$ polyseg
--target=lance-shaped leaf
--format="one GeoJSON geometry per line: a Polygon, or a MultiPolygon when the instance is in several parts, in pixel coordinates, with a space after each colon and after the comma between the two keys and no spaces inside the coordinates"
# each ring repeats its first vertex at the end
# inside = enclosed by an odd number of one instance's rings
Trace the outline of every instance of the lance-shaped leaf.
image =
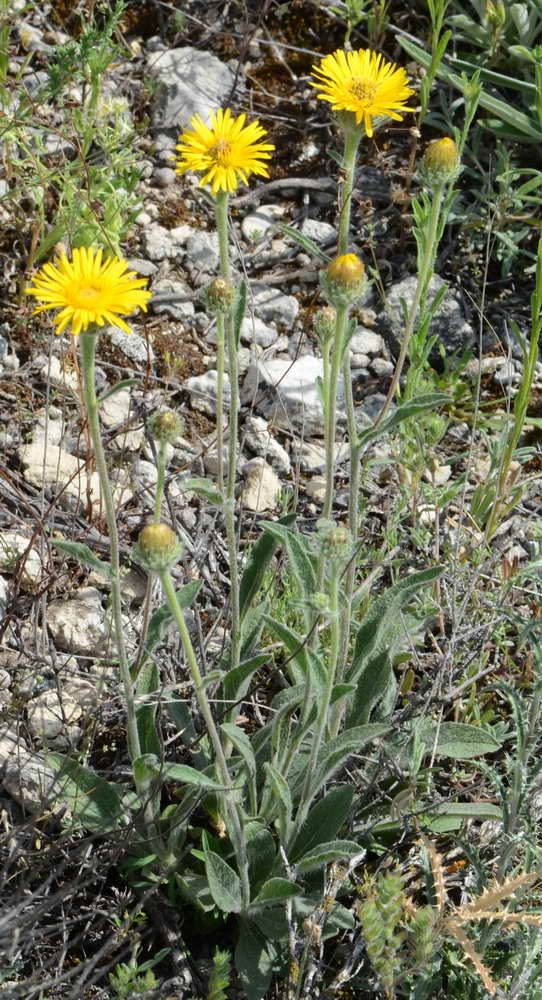
{"type": "MultiPolygon", "coordinates": [[[[259,590],[262,584],[265,573],[278,546],[279,542],[278,538],[267,530],[262,535],[251,549],[241,580],[239,598],[241,619],[243,619],[247,611],[259,590]]],[[[295,514],[288,514],[279,519],[278,523],[286,526],[295,520],[295,514]]]]}
{"type": "Polygon", "coordinates": [[[302,856],[316,848],[319,844],[333,840],[345,821],[350,811],[354,793],[354,786],[344,785],[333,789],[319,802],[310,810],[306,820],[288,852],[289,860],[294,862],[302,856]]]}
{"type": "Polygon", "coordinates": [[[68,757],[58,752],[47,753],[47,761],[56,776],[54,792],[69,808],[77,825],[92,831],[106,832],[117,827],[124,817],[124,808],[121,788],[103,779],[90,769],[85,767],[68,757]]]}
{"type": "Polygon", "coordinates": [[[72,541],[65,540],[51,539],[51,544],[57,549],[70,555],[78,562],[98,572],[108,579],[111,575],[111,569],[110,564],[104,562],[95,555],[86,544],[72,541]]]}
{"type": "Polygon", "coordinates": [[[420,589],[430,584],[442,574],[442,567],[435,567],[411,575],[390,588],[373,602],[357,634],[352,661],[345,681],[358,684],[352,699],[346,722],[348,727],[367,721],[374,706],[381,700],[391,680],[393,659],[404,638],[405,627],[402,620],[401,613],[408,603],[419,593],[420,589]]]}
{"type": "Polygon", "coordinates": [[[264,522],[264,527],[280,542],[285,545],[293,573],[305,597],[310,599],[316,590],[316,577],[314,556],[310,549],[308,541],[303,535],[277,522],[264,522]]]}
{"type": "Polygon", "coordinates": [[[242,905],[241,882],[238,875],[222,857],[208,848],[208,839],[204,830],[202,838],[206,874],[211,894],[215,903],[220,910],[227,913],[239,913],[242,905]]]}
{"type": "Polygon", "coordinates": [[[319,868],[336,861],[349,859],[365,853],[363,849],[357,844],[351,841],[346,841],[338,840],[320,844],[302,856],[296,863],[296,867],[299,872],[306,872],[319,868]]]}

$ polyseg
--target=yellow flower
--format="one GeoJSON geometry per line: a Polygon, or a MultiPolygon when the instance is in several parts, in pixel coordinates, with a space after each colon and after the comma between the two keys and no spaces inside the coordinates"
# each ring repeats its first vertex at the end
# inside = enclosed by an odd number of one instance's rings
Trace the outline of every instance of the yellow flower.
{"type": "Polygon", "coordinates": [[[103,326],[106,322],[131,332],[129,327],[120,316],[132,314],[138,308],[146,309],[151,293],[143,288],[146,283],[145,279],[137,279],[135,272],[127,270],[127,262],[121,258],[112,257],[102,260],[102,249],[82,247],[74,250],[71,262],[63,252],[55,264],[48,263],[34,276],[34,286],[26,289],[27,293],[34,296],[43,303],[34,312],[59,308],[63,310],[55,317],[56,333],[60,334],[70,322],[72,334],[76,335],[94,325],[103,326]]]}
{"type": "Polygon", "coordinates": [[[371,137],[373,133],[372,120],[374,116],[387,116],[400,121],[403,113],[410,111],[404,104],[413,92],[409,87],[405,70],[385,61],[382,56],[370,50],[361,49],[356,51],[339,50],[325,57],[318,67],[313,67],[317,79],[311,85],[320,91],[318,98],[329,102],[334,110],[351,112],[355,117],[357,125],[363,122],[367,136],[371,137]]]}
{"type": "Polygon", "coordinates": [[[270,153],[276,147],[261,141],[267,134],[257,121],[245,126],[246,114],[233,119],[230,109],[219,109],[211,115],[211,127],[207,126],[197,114],[190,121],[193,131],[184,131],[176,148],[181,155],[176,161],[176,173],[181,174],[188,170],[206,172],[199,185],[210,184],[214,196],[220,191],[235,192],[240,181],[246,184],[251,173],[268,177],[267,167],[262,161],[270,159],[270,153]]]}

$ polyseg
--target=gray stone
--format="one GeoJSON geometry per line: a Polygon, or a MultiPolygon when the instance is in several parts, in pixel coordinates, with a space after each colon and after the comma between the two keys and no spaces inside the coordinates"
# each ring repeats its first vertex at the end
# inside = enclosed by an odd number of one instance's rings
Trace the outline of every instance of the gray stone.
{"type": "Polygon", "coordinates": [[[98,655],[103,656],[106,651],[107,637],[104,622],[104,614],[99,592],[93,586],[79,589],[76,596],[68,600],[59,600],[50,603],[47,610],[47,624],[56,643],[64,650],[89,657],[98,655]]]}
{"type": "Polygon", "coordinates": [[[130,270],[134,270],[139,276],[150,277],[157,273],[158,267],[150,261],[142,258],[128,258],[127,263],[130,270]]]}
{"type": "Polygon", "coordinates": [[[218,236],[216,232],[211,233],[204,231],[196,230],[192,230],[191,235],[187,238],[185,247],[186,261],[196,269],[209,274],[213,274],[218,269],[219,263],[219,253],[218,236]]]}
{"type": "MultiPolygon", "coordinates": [[[[294,445],[296,460],[299,460],[300,467],[303,472],[312,473],[321,473],[325,471],[326,457],[326,451],[324,445],[314,441],[296,441],[294,445]]],[[[339,444],[335,443],[334,454],[334,463],[337,465],[346,461],[348,457],[348,446],[344,441],[339,444]]]]}
{"type": "Polygon", "coordinates": [[[0,364],[4,360],[8,353],[9,348],[9,344],[7,340],[4,336],[0,335],[0,364]]]}
{"type": "Polygon", "coordinates": [[[391,376],[393,374],[395,367],[393,363],[383,358],[377,358],[372,359],[370,366],[371,371],[378,377],[391,376]]]}
{"type": "MultiPolygon", "coordinates": [[[[100,406],[100,418],[105,427],[110,429],[120,427],[132,421],[131,402],[131,397],[129,389],[122,389],[109,396],[100,406]]],[[[124,430],[115,437],[113,442],[116,447],[133,451],[138,451],[145,436],[144,428],[141,426],[134,429],[124,430]]]]}
{"type": "Polygon", "coordinates": [[[84,716],[88,719],[89,712],[97,705],[97,692],[91,683],[75,679],[63,680],[60,687],[46,690],[30,701],[27,706],[28,725],[31,732],[37,739],[61,749],[76,745],[82,735],[82,728],[77,724],[84,716]]]}
{"type": "Polygon", "coordinates": [[[252,212],[245,217],[241,224],[241,228],[243,235],[247,240],[256,242],[266,236],[276,222],[278,218],[284,215],[284,207],[271,204],[261,204],[257,210],[252,212]]]}
{"type": "MultiPolygon", "coordinates": [[[[193,317],[195,313],[194,301],[183,301],[161,302],[157,299],[151,300],[151,307],[154,313],[159,314],[166,314],[178,320],[184,320],[188,317],[193,317]]],[[[177,279],[164,278],[154,283],[153,288],[153,295],[176,296],[183,297],[191,294],[191,289],[187,284],[177,279]]]]}
{"type": "Polygon", "coordinates": [[[25,590],[32,592],[39,586],[43,578],[43,566],[38,547],[35,543],[29,548],[30,538],[14,530],[0,531],[0,568],[3,572],[14,573],[21,569],[18,575],[21,587],[25,590]]]}
{"type": "MultiPolygon", "coordinates": [[[[264,418],[271,419],[279,427],[303,429],[306,436],[317,436],[323,433],[323,410],[316,382],[323,377],[323,361],[307,354],[294,361],[278,359],[254,363],[249,369],[241,391],[242,402],[250,403],[256,399],[255,408],[264,418]]],[[[344,404],[342,386],[340,379],[338,397],[338,417],[344,419],[344,404]]]]}
{"type": "Polygon", "coordinates": [[[206,121],[209,112],[224,105],[228,98],[235,80],[234,71],[209,51],[188,47],[167,49],[152,54],[148,61],[148,70],[157,78],[159,86],[152,108],[152,124],[161,132],[172,129],[177,135],[197,112],[206,121]]]}
{"type": "Polygon", "coordinates": [[[263,348],[267,348],[274,344],[278,339],[278,333],[275,327],[266,325],[260,318],[254,316],[245,316],[241,325],[240,338],[243,343],[250,345],[254,343],[263,348]]]}
{"type": "MultiPolygon", "coordinates": [[[[216,416],[217,374],[216,370],[210,370],[200,375],[189,377],[183,385],[189,393],[191,406],[195,409],[212,416],[216,416]]],[[[223,390],[224,402],[224,408],[228,410],[230,399],[230,384],[228,375],[225,373],[223,390]]]]}
{"type": "Polygon", "coordinates": [[[3,618],[7,607],[8,597],[8,585],[6,581],[3,576],[0,576],[0,620],[3,618]]]}
{"type": "Polygon", "coordinates": [[[282,324],[292,328],[299,311],[299,304],[295,296],[283,294],[279,289],[255,281],[251,286],[251,304],[256,315],[264,322],[282,324]]]}
{"type": "Polygon", "coordinates": [[[32,441],[34,442],[46,440],[49,444],[60,445],[63,434],[63,418],[62,411],[51,404],[48,409],[44,408],[38,411],[34,416],[34,424],[32,430],[32,441]]]}
{"type": "Polygon", "coordinates": [[[111,343],[115,346],[132,361],[136,363],[145,364],[149,361],[152,364],[154,360],[154,352],[152,347],[146,338],[134,332],[129,333],[117,327],[108,327],[107,331],[110,337],[111,343]]]}
{"type": "Polygon", "coordinates": [[[156,185],[161,188],[165,188],[170,186],[176,181],[176,171],[170,167],[167,166],[158,168],[154,171],[153,178],[156,185]]]}
{"type": "Polygon", "coordinates": [[[262,457],[267,461],[280,473],[287,475],[291,472],[291,463],[288,453],[270,433],[268,423],[265,419],[257,416],[249,416],[246,421],[243,432],[243,442],[247,449],[256,455],[262,457]]]}
{"type": "Polygon", "coordinates": [[[328,223],[314,219],[306,218],[301,225],[301,233],[317,243],[324,243],[329,241],[336,237],[337,233],[335,227],[328,223]]]}
{"type": "Polygon", "coordinates": [[[182,225],[169,230],[157,223],[153,223],[144,230],[143,239],[146,255],[153,261],[160,261],[165,259],[181,257],[183,253],[183,248],[189,235],[193,232],[192,227],[182,225]]]}
{"type": "Polygon", "coordinates": [[[384,350],[384,342],[382,337],[373,331],[363,326],[358,326],[349,343],[350,353],[353,355],[363,355],[374,356],[381,355],[384,350]]]}
{"type": "Polygon", "coordinates": [[[42,754],[29,751],[18,746],[12,757],[6,761],[2,781],[3,787],[16,802],[29,813],[41,813],[54,805],[56,797],[55,792],[56,778],[42,754]]]}
{"type": "MultiPolygon", "coordinates": [[[[474,330],[466,318],[463,299],[459,291],[448,288],[432,320],[429,331],[429,336],[436,335],[437,340],[428,360],[437,368],[443,367],[439,349],[442,345],[447,356],[464,350],[474,344],[474,330]]],[[[380,325],[384,336],[396,356],[399,352],[405,324],[403,307],[400,300],[404,300],[407,310],[411,307],[417,287],[418,281],[416,277],[409,277],[391,286],[387,293],[385,311],[380,317],[380,325]]],[[[431,281],[429,292],[429,302],[432,302],[438,291],[448,285],[440,277],[434,276],[431,281]]]]}
{"type": "Polygon", "coordinates": [[[276,505],[281,488],[280,480],[272,468],[260,457],[256,457],[244,465],[245,485],[242,492],[241,501],[244,507],[250,511],[257,512],[273,509],[276,505]]]}

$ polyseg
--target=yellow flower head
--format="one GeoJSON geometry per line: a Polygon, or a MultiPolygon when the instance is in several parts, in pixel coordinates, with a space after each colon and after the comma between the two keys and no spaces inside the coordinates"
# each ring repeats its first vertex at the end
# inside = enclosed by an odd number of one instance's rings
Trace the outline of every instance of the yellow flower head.
{"type": "Polygon", "coordinates": [[[43,303],[34,312],[60,308],[61,312],[55,317],[56,333],[60,334],[71,323],[71,333],[76,335],[94,325],[102,326],[107,323],[120,327],[127,332],[132,332],[121,316],[132,314],[138,307],[146,311],[151,293],[143,288],[146,284],[145,279],[138,279],[135,272],[127,270],[127,262],[121,258],[112,257],[102,260],[103,249],[83,248],[74,249],[72,261],[63,253],[55,264],[48,263],[34,276],[34,286],[26,289],[27,293],[34,296],[43,303]]]}
{"type": "Polygon", "coordinates": [[[361,49],[356,51],[339,50],[326,56],[321,62],[319,67],[313,67],[316,79],[311,85],[320,91],[318,98],[329,102],[335,111],[346,111],[354,114],[358,125],[363,123],[367,136],[373,135],[372,119],[377,116],[387,116],[400,121],[404,113],[413,110],[405,107],[405,103],[413,92],[409,87],[405,70],[385,61],[382,56],[370,50],[361,49]]]}
{"type": "Polygon", "coordinates": [[[268,178],[267,166],[261,161],[269,160],[273,145],[261,141],[267,134],[257,121],[245,126],[246,114],[233,119],[231,109],[218,109],[211,117],[211,125],[207,126],[197,113],[191,120],[192,131],[184,131],[176,148],[180,154],[176,162],[176,173],[181,174],[188,170],[205,172],[199,186],[210,184],[213,196],[220,191],[235,192],[240,181],[246,184],[251,173],[268,178]]]}

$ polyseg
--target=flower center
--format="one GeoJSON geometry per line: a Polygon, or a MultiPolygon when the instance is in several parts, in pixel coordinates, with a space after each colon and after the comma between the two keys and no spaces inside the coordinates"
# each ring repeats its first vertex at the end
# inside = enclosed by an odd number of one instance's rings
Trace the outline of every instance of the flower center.
{"type": "Polygon", "coordinates": [[[80,308],[91,309],[102,294],[102,289],[92,285],[88,285],[78,288],[74,295],[75,305],[80,308]]]}
{"type": "Polygon", "coordinates": [[[231,149],[230,143],[229,143],[224,139],[219,139],[209,150],[209,155],[218,166],[228,166],[231,149]]]}
{"type": "Polygon", "coordinates": [[[366,81],[359,78],[353,78],[350,87],[350,91],[358,99],[366,104],[371,104],[374,100],[377,90],[377,85],[374,83],[369,83],[366,81]]]}

